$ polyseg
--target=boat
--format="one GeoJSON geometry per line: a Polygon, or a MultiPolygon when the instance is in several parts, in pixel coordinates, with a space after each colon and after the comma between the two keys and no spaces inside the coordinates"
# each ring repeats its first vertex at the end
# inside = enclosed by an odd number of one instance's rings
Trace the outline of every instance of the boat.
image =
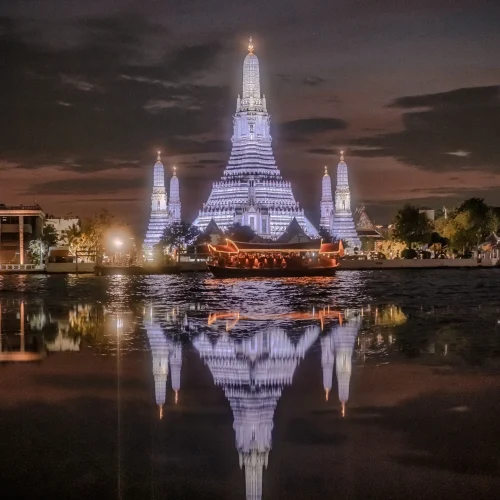
{"type": "Polygon", "coordinates": [[[208,268],[216,278],[271,277],[300,277],[333,276],[339,264],[339,258],[344,255],[344,249],[341,241],[334,243],[324,243],[320,240],[295,243],[249,243],[237,242],[227,239],[224,245],[208,245],[210,256],[207,263],[208,268]]]}

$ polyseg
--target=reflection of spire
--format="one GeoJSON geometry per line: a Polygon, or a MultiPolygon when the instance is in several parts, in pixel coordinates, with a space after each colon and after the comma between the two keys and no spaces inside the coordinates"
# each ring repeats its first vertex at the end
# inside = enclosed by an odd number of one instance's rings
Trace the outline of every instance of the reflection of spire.
{"type": "Polygon", "coordinates": [[[182,360],[182,348],[180,342],[175,342],[166,337],[160,325],[154,321],[152,307],[148,315],[148,319],[145,323],[146,330],[152,355],[152,366],[155,385],[155,396],[156,402],[159,408],[159,415],[161,419],[163,415],[163,408],[166,398],[166,386],[169,368],[169,362],[171,367],[172,385],[173,390],[178,393],[180,386],[180,380],[182,360]]]}
{"type": "Polygon", "coordinates": [[[339,398],[342,408],[342,416],[345,416],[345,404],[349,398],[349,386],[352,369],[352,358],[354,346],[361,324],[360,318],[356,313],[346,313],[345,321],[342,325],[334,326],[332,330],[333,343],[335,351],[335,359],[339,398]]]}
{"type": "Polygon", "coordinates": [[[173,347],[171,353],[170,357],[171,377],[172,388],[175,393],[175,402],[178,403],[178,393],[180,389],[181,382],[180,377],[181,377],[182,355],[182,348],[180,343],[176,342],[173,347]]]}
{"type": "Polygon", "coordinates": [[[334,350],[333,337],[330,333],[321,337],[321,362],[323,373],[323,384],[325,392],[325,398],[328,402],[329,395],[332,387],[333,372],[334,362],[334,350]]]}
{"type": "Polygon", "coordinates": [[[228,399],[234,415],[234,428],[240,465],[245,468],[246,496],[247,500],[260,500],[262,496],[262,484],[263,468],[267,466],[269,454],[271,447],[274,412],[283,388],[292,382],[293,375],[298,364],[320,333],[319,326],[309,326],[295,346],[282,328],[270,328],[256,332],[253,336],[237,340],[233,337],[225,334],[219,337],[215,344],[203,333],[192,342],[210,369],[216,384],[222,386],[228,399]]]}

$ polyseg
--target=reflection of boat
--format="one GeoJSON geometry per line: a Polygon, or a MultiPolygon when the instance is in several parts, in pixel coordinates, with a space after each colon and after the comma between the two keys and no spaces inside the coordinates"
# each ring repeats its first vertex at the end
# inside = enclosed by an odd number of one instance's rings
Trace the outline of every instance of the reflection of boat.
{"type": "Polygon", "coordinates": [[[226,245],[208,245],[210,256],[208,263],[209,270],[217,277],[224,278],[247,277],[298,277],[321,276],[332,276],[338,266],[338,258],[344,254],[342,242],[334,243],[324,243],[316,241],[297,243],[236,243],[228,239],[226,245]]]}

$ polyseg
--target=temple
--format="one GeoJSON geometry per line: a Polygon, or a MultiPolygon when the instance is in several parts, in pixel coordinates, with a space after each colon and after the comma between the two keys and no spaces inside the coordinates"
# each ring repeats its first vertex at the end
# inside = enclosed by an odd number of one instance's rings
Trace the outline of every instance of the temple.
{"type": "Polygon", "coordinates": [[[349,398],[349,387],[352,370],[352,359],[355,342],[361,326],[361,318],[356,311],[349,310],[345,312],[344,321],[332,327],[329,333],[321,338],[321,361],[323,373],[323,383],[327,401],[329,398],[329,394],[332,388],[333,376],[333,369],[335,364],[338,391],[338,396],[341,406],[342,417],[345,415],[346,404],[349,398]]]}
{"type": "Polygon", "coordinates": [[[337,167],[337,182],[335,192],[335,208],[331,218],[330,232],[335,238],[340,239],[351,249],[356,248],[361,249],[361,243],[355,227],[351,207],[351,199],[348,178],[348,169],[344,159],[344,153],[342,150],[340,161],[337,167]]]}
{"type": "MultiPolygon", "coordinates": [[[[239,319],[239,315],[233,313],[234,318],[226,317],[220,323],[224,330],[214,344],[212,336],[202,333],[192,343],[210,370],[217,385],[222,387],[229,402],[234,416],[234,428],[240,467],[245,469],[246,500],[260,500],[262,496],[263,469],[267,466],[271,447],[274,412],[284,387],[292,383],[294,373],[300,361],[319,336],[320,326],[310,324],[304,328],[298,342],[293,342],[282,328],[270,326],[256,330],[253,322],[239,330],[235,327],[239,319]],[[227,332],[233,328],[237,329],[228,336],[227,332]]],[[[218,318],[212,317],[214,323],[218,318]]]]}
{"type": "Polygon", "coordinates": [[[226,168],[220,181],[214,183],[208,200],[203,206],[194,222],[201,230],[205,229],[212,219],[222,231],[235,222],[249,226],[260,236],[267,239],[277,239],[287,228],[294,218],[309,236],[318,237],[317,230],[306,217],[294,197],[290,182],[284,180],[275,162],[271,145],[270,122],[265,95],[261,95],[260,86],[259,61],[255,53],[251,37],[247,53],[243,65],[243,93],[237,97],[236,112],[233,119],[232,151],[226,168]]]}
{"type": "Polygon", "coordinates": [[[159,151],[157,160],[154,165],[153,188],[151,199],[151,212],[150,219],[145,239],[144,238],[143,249],[145,259],[149,261],[153,260],[153,247],[159,243],[165,228],[173,222],[180,221],[181,215],[181,206],[179,192],[179,181],[177,177],[175,167],[173,176],[170,182],[170,202],[167,204],[167,195],[165,187],[165,179],[164,168],[159,151]]]}

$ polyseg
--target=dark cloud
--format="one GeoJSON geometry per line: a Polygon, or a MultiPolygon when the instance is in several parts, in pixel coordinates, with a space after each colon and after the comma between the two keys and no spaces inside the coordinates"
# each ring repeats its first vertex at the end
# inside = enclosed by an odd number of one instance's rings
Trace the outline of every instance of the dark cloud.
{"type": "Polygon", "coordinates": [[[317,118],[313,118],[299,119],[279,124],[279,130],[281,134],[281,138],[293,142],[304,142],[313,136],[320,134],[337,130],[345,130],[349,124],[343,120],[335,118],[325,118],[319,117],[317,118]]]}
{"type": "Polygon", "coordinates": [[[115,177],[97,178],[88,177],[75,180],[74,178],[49,181],[38,183],[33,185],[27,190],[27,194],[45,195],[48,194],[60,195],[71,194],[80,195],[84,194],[88,195],[117,193],[127,189],[134,189],[146,184],[146,179],[141,177],[137,178],[125,178],[115,177]]]}
{"type": "Polygon", "coordinates": [[[326,82],[326,79],[318,76],[311,76],[301,77],[296,75],[284,74],[279,73],[275,76],[282,82],[286,83],[290,83],[314,87],[322,84],[326,82]]]}
{"type": "MultiPolygon", "coordinates": [[[[22,24],[4,18],[0,24],[0,73],[10,77],[0,79],[0,106],[3,115],[0,124],[0,148],[2,159],[17,161],[26,168],[36,168],[42,165],[61,164],[61,169],[88,172],[117,168],[101,158],[120,155],[124,162],[145,161],[144,154],[166,146],[171,154],[186,153],[185,138],[213,132],[220,129],[229,95],[228,87],[198,84],[196,79],[214,64],[222,49],[218,42],[174,48],[151,61],[143,57],[151,33],[169,38],[165,30],[139,16],[122,15],[118,17],[78,21],[75,28],[80,34],[78,44],[62,48],[45,46],[34,42],[35,36],[27,33],[22,24]]],[[[213,144],[193,141],[198,150],[205,145],[211,150],[221,150],[213,144]]]]}
{"type": "Polygon", "coordinates": [[[392,102],[388,107],[411,111],[404,112],[402,118],[404,129],[398,132],[377,135],[354,140],[353,144],[361,146],[365,149],[351,152],[360,156],[374,157],[391,156],[404,163],[425,169],[433,170],[474,169],[500,171],[500,144],[498,137],[500,126],[500,86],[462,88],[447,92],[427,95],[401,97],[392,102]]]}
{"type": "Polygon", "coordinates": [[[338,150],[330,148],[313,148],[311,149],[307,149],[306,152],[310,154],[321,155],[325,156],[326,155],[333,155],[338,154],[338,150]]]}
{"type": "Polygon", "coordinates": [[[315,76],[308,76],[310,77],[305,77],[302,81],[303,84],[309,86],[317,86],[322,84],[326,82],[327,81],[323,78],[315,76]]]}

